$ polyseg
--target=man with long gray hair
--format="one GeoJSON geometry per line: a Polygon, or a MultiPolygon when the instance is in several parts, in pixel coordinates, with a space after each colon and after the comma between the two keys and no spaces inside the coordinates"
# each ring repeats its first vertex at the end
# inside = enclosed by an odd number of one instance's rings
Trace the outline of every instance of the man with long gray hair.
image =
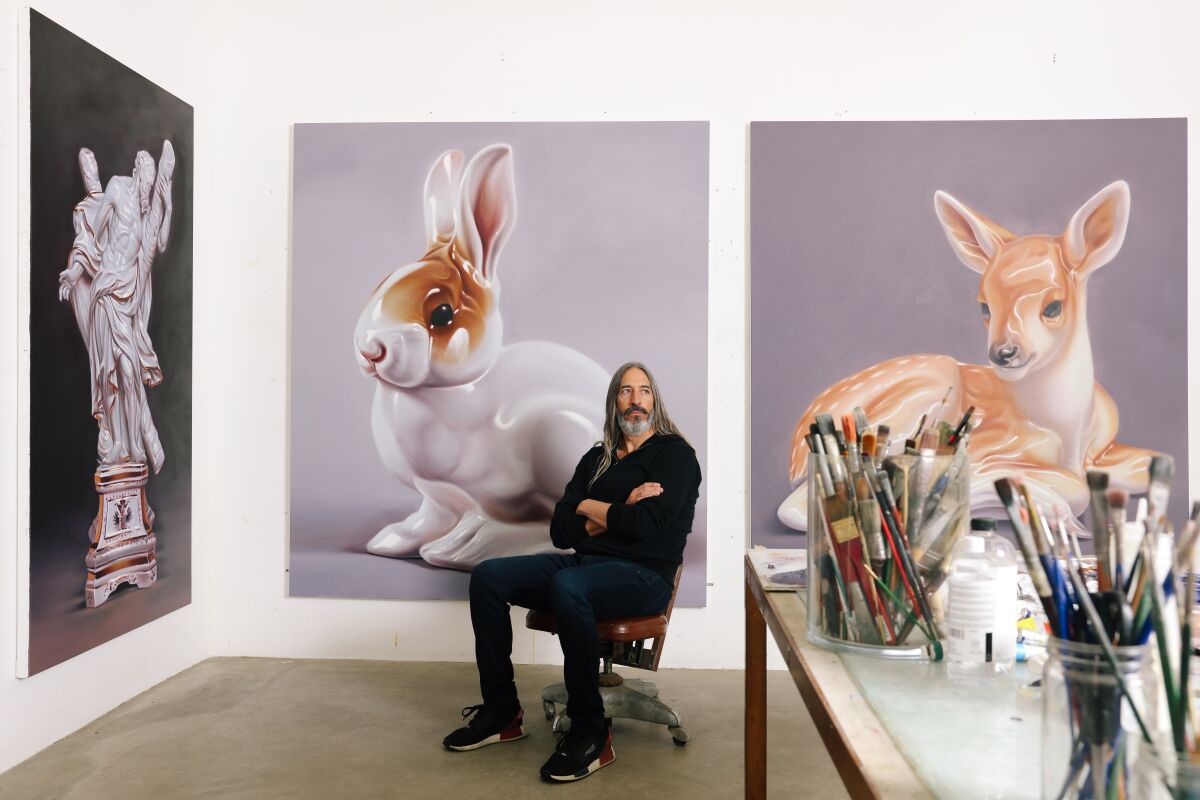
{"type": "Polygon", "coordinates": [[[570,552],[490,559],[473,569],[470,584],[470,604],[483,704],[464,709],[464,717],[474,715],[467,724],[448,735],[442,742],[447,749],[461,751],[524,738],[523,714],[513,678],[510,604],[555,613],[562,651],[571,727],[540,771],[543,781],[575,781],[614,761],[614,755],[598,686],[599,643],[596,620],[663,613],[671,597],[674,578],[693,519],[701,477],[695,452],[670,419],[657,384],[646,366],[630,361],[613,373],[605,406],[604,440],[583,455],[550,521],[550,539],[556,547],[570,552]]]}

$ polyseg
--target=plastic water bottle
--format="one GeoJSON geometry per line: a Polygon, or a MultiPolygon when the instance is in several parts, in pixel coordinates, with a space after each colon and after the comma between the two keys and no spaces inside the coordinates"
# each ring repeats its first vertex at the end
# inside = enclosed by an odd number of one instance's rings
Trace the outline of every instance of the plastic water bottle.
{"type": "Polygon", "coordinates": [[[1017,563],[1014,549],[1010,543],[995,534],[995,520],[978,518],[971,521],[971,531],[956,547],[948,581],[946,624],[949,636],[946,650],[947,672],[953,678],[986,678],[998,670],[1008,670],[1014,662],[1016,643],[1016,591],[1017,563]]]}

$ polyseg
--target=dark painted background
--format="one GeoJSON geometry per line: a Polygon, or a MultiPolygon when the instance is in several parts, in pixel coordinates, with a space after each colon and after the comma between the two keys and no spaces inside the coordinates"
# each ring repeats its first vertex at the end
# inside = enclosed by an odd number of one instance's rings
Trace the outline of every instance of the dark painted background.
{"type": "Polygon", "coordinates": [[[30,11],[31,222],[30,339],[31,344],[30,609],[29,672],[35,674],[191,602],[191,453],[193,108],[37,12],[30,11]],[[171,235],[167,249],[156,257],[153,268],[153,305],[148,329],[163,369],[163,384],[147,392],[166,458],[162,471],[147,484],[148,499],[157,514],[158,582],[148,589],[121,588],[100,608],[86,609],[84,602],[89,525],[99,502],[93,485],[98,427],[91,416],[88,356],[69,303],[58,301],[58,274],[66,265],[73,241],[72,210],[85,194],[76,159],[81,146],[94,151],[104,185],[114,175],[131,175],[136,151],[146,149],[158,163],[164,138],[171,141],[176,154],[171,235]]]}

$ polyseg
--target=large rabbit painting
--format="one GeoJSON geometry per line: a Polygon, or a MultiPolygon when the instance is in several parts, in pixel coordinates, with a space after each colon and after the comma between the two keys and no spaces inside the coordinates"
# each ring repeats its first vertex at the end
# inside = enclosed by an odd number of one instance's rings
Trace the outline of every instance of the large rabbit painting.
{"type": "Polygon", "coordinates": [[[423,191],[427,252],[417,261],[399,268],[375,289],[358,320],[353,354],[364,373],[378,382],[371,414],[375,442],[380,458],[397,479],[421,494],[421,506],[404,519],[384,527],[365,546],[371,554],[395,557],[419,556],[433,565],[470,569],[486,558],[552,551],[546,529],[555,503],[582,453],[602,437],[603,402],[608,376],[598,363],[574,350],[545,340],[503,346],[499,260],[517,218],[512,148],[502,143],[481,150],[465,168],[463,153],[448,150],[433,163],[423,191]]]}
{"type": "MultiPolygon", "coordinates": [[[[602,437],[603,404],[611,369],[635,357],[655,369],[685,432],[703,458],[706,420],[707,126],[695,123],[297,125],[293,233],[293,349],[290,594],[427,599],[464,597],[469,570],[486,558],[551,551],[549,517],[582,455],[602,437]]],[[[687,549],[679,603],[703,604],[705,519],[702,496],[687,549]]]]}
{"type": "Polygon", "coordinates": [[[777,543],[807,528],[807,448],[803,436],[817,412],[848,413],[856,407],[903,439],[925,418],[959,419],[969,407],[976,411],[971,443],[973,511],[980,515],[1003,515],[992,484],[999,477],[1022,476],[1036,499],[1074,525],[1088,506],[1086,470],[1105,470],[1112,486],[1134,493],[1146,491],[1149,460],[1158,450],[1174,454],[1177,465],[1186,464],[1185,207],[1182,188],[1183,124],[1177,120],[1107,122],[755,124],[753,336],[760,343],[792,342],[800,371],[789,376],[754,355],[756,541],[777,543]],[[788,195],[798,224],[788,228],[760,225],[788,195]],[[785,182],[800,172],[822,208],[810,208],[785,182]],[[842,318],[834,321],[823,302],[835,288],[843,294],[842,318]],[[793,298],[787,319],[770,313],[776,296],[793,298]],[[770,255],[787,252],[787,265],[770,255]]]}

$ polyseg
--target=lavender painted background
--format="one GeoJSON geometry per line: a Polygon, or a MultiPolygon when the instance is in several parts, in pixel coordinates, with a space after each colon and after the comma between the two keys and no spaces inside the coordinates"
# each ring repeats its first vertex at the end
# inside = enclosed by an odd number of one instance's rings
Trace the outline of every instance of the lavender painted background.
{"type": "MultiPolygon", "coordinates": [[[[696,448],[702,468],[706,469],[708,123],[469,123],[297,124],[294,128],[290,521],[290,595],[411,599],[465,599],[468,573],[431,567],[419,559],[390,559],[365,553],[364,544],[382,527],[416,509],[418,498],[388,473],[375,451],[368,415],[375,386],[354,364],[352,339],[356,319],[374,287],[394,269],[423,254],[422,185],[433,160],[448,148],[460,149],[469,158],[482,147],[503,141],[513,148],[518,211],[516,225],[499,263],[505,343],[548,339],[579,350],[610,371],[628,359],[644,360],[655,372],[674,417],[696,448]]],[[[688,607],[705,604],[706,484],[702,485],[678,602],[688,607]]]]}
{"type": "Polygon", "coordinates": [[[1186,119],[1144,120],[961,122],[764,122],[751,125],[751,427],[751,530],[753,543],[774,547],[799,547],[804,539],[778,521],[775,510],[788,493],[787,465],[792,430],[810,402],[830,384],[878,361],[909,353],[945,353],[963,362],[986,363],[985,335],[976,298],[979,279],[952,252],[932,207],[934,191],[942,189],[1016,233],[1060,234],[1076,209],[1112,180],[1125,179],[1133,196],[1128,233],[1119,255],[1089,280],[1088,311],[1097,377],[1121,409],[1119,442],[1172,453],[1177,467],[1170,517],[1179,522],[1186,514],[1187,458],[1186,255],[1186,119]]]}

